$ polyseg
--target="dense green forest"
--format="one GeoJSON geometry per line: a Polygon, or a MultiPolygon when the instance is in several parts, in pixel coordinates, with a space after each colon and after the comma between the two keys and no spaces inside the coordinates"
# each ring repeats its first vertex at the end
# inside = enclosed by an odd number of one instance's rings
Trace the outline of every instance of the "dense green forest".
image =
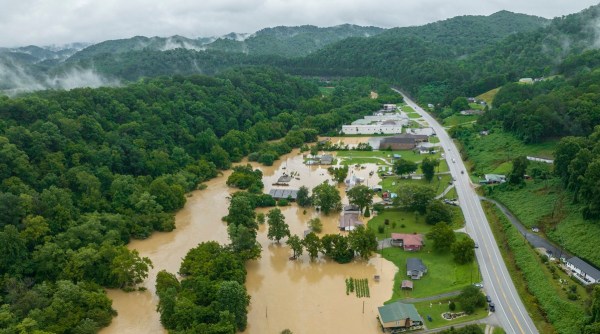
{"type": "Polygon", "coordinates": [[[381,101],[369,99],[369,91],[386,85],[374,79],[358,79],[341,82],[331,96],[321,96],[315,83],[286,75],[277,70],[266,68],[228,70],[217,77],[195,76],[148,79],[120,88],[78,89],[67,91],[46,91],[17,98],[0,97],[0,212],[0,305],[0,323],[4,333],[16,333],[18,328],[46,330],[56,333],[91,333],[108,324],[114,313],[101,287],[133,289],[146,277],[151,262],[125,247],[130,238],[145,238],[155,230],[169,231],[175,228],[173,213],[185,204],[184,194],[250,153],[271,161],[308,141],[315,140],[317,133],[326,133],[342,123],[378,109],[381,101]],[[268,141],[284,137],[275,143],[268,141]]]}

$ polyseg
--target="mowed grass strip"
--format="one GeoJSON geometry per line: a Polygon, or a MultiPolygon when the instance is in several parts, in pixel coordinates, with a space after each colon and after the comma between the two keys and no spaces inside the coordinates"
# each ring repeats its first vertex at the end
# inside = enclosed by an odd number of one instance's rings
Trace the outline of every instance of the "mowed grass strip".
{"type": "Polygon", "coordinates": [[[433,329],[441,327],[454,325],[474,320],[482,319],[488,316],[489,314],[486,308],[478,308],[471,314],[467,315],[451,320],[447,320],[442,317],[442,313],[449,312],[455,313],[462,312],[462,308],[460,303],[456,302],[456,298],[450,298],[446,299],[443,299],[413,303],[419,313],[422,317],[428,329],[433,329]],[[449,301],[454,301],[456,306],[455,311],[449,311],[449,301]],[[433,321],[429,321],[427,317],[429,315],[433,321]]]}

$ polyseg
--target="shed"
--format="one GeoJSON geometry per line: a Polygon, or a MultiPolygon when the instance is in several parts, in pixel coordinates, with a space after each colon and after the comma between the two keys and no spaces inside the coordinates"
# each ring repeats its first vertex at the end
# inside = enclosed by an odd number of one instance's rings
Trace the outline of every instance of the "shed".
{"type": "Polygon", "coordinates": [[[406,290],[410,289],[411,291],[413,288],[413,281],[409,280],[403,280],[402,282],[401,289],[406,290]]]}
{"type": "Polygon", "coordinates": [[[352,230],[356,227],[364,224],[359,220],[359,216],[358,213],[354,212],[344,212],[341,216],[339,222],[339,229],[343,231],[348,231],[352,230]]]}
{"type": "Polygon", "coordinates": [[[390,330],[398,328],[409,329],[416,329],[416,327],[422,326],[423,322],[421,317],[413,304],[407,304],[400,302],[395,302],[379,307],[378,308],[380,324],[384,330],[390,330]]]}

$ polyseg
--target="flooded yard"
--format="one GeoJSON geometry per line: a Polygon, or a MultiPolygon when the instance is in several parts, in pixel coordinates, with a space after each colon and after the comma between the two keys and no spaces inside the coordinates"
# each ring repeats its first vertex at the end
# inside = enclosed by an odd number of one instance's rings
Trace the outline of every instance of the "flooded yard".
{"type": "MultiPolygon", "coordinates": [[[[318,333],[335,332],[358,333],[375,333],[379,331],[376,318],[377,308],[392,296],[393,278],[397,268],[390,262],[375,255],[368,261],[358,261],[342,265],[329,260],[321,259],[311,262],[306,254],[294,261],[290,261],[291,252],[283,242],[279,245],[267,239],[267,225],[259,228],[258,239],[262,246],[262,258],[247,264],[248,275],[246,285],[252,299],[248,315],[248,327],[245,333],[279,333],[287,327],[295,333],[318,333]],[[346,295],[345,280],[349,277],[369,279],[370,298],[358,298],[353,295],[346,295]],[[381,280],[375,283],[373,275],[381,275],[381,280]]],[[[228,188],[225,183],[230,171],[222,176],[209,181],[205,190],[195,191],[187,199],[186,205],[176,216],[176,230],[169,233],[154,233],[149,239],[130,242],[129,247],[138,250],[141,256],[149,257],[154,265],[145,284],[147,291],[128,293],[112,290],[108,293],[118,314],[109,327],[102,330],[102,334],[125,333],[166,333],[160,323],[156,307],[158,299],[154,292],[156,272],[164,269],[175,274],[185,254],[199,243],[204,241],[215,240],[221,243],[228,243],[226,224],[220,219],[227,214],[228,202],[226,197],[236,190],[228,188]]],[[[285,172],[297,175],[286,188],[297,189],[303,184],[310,189],[326,180],[331,180],[325,166],[306,166],[300,153],[295,150],[269,167],[252,164],[264,172],[265,193],[273,188],[272,184],[285,172]]],[[[334,213],[324,216],[310,208],[304,209],[294,205],[281,208],[292,233],[302,236],[309,219],[319,217],[323,223],[323,233],[341,233],[337,229],[339,214],[334,213]]],[[[377,169],[374,164],[364,169],[350,169],[356,175],[369,180],[372,186],[378,182],[377,174],[369,176],[369,171],[377,169]]],[[[343,203],[347,203],[343,185],[339,186],[343,203]]],[[[269,209],[259,209],[265,213],[269,209]]]]}

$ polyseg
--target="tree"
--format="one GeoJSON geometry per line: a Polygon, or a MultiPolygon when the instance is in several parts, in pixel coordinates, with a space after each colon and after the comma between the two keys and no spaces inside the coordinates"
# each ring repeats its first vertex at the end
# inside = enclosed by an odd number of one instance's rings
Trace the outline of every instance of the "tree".
{"type": "Polygon", "coordinates": [[[309,189],[305,186],[301,186],[298,191],[296,200],[298,204],[302,207],[306,207],[311,205],[311,200],[309,194],[309,189]]]}
{"type": "Polygon", "coordinates": [[[342,264],[350,262],[354,257],[354,251],[350,247],[349,242],[349,238],[342,235],[336,234],[329,234],[324,236],[321,240],[321,248],[325,255],[331,258],[335,261],[342,264]]]}
{"type": "Polygon", "coordinates": [[[255,232],[258,227],[256,220],[256,214],[252,205],[249,199],[245,196],[233,196],[230,203],[228,214],[225,219],[230,224],[247,226],[250,229],[255,232]]]}
{"type": "Polygon", "coordinates": [[[268,238],[271,240],[275,240],[278,244],[282,238],[290,235],[289,226],[286,224],[284,216],[279,208],[276,208],[269,211],[267,215],[268,227],[268,238]]]}
{"type": "Polygon", "coordinates": [[[349,241],[350,247],[353,250],[361,257],[366,260],[371,256],[372,252],[376,251],[378,246],[377,238],[372,230],[361,225],[349,233],[348,237],[349,241]]]}
{"type": "Polygon", "coordinates": [[[468,101],[466,97],[457,97],[452,101],[451,106],[452,110],[455,112],[459,112],[463,110],[467,110],[470,108],[469,105],[468,101]]]}
{"type": "Polygon", "coordinates": [[[394,171],[399,175],[409,174],[415,172],[417,169],[417,164],[414,162],[401,158],[394,162],[394,171]]]}
{"type": "Polygon", "coordinates": [[[347,178],[349,167],[348,169],[348,165],[344,165],[343,167],[330,167],[329,166],[328,171],[333,177],[336,182],[341,183],[347,178]]]}
{"type": "Polygon", "coordinates": [[[457,298],[458,302],[461,304],[462,308],[466,313],[470,314],[474,312],[476,308],[485,306],[486,300],[484,296],[478,288],[472,285],[469,285],[462,290],[460,294],[457,298]]]}
{"type": "Polygon", "coordinates": [[[127,289],[135,288],[136,285],[142,283],[144,279],[148,277],[149,268],[153,268],[152,262],[146,257],[140,257],[137,250],[130,250],[123,246],[117,249],[117,254],[113,259],[111,265],[111,272],[116,278],[116,283],[122,288],[129,288],[127,289]]]}
{"type": "Polygon", "coordinates": [[[321,221],[318,217],[316,217],[309,220],[308,225],[311,230],[312,231],[316,233],[321,233],[322,231],[323,225],[321,221]]]}
{"type": "Polygon", "coordinates": [[[475,242],[469,237],[467,236],[462,239],[455,242],[452,246],[452,252],[454,257],[454,261],[459,264],[464,264],[469,263],[473,261],[475,257],[475,242]]]}
{"type": "Polygon", "coordinates": [[[427,234],[427,238],[431,239],[433,242],[433,249],[439,252],[444,252],[450,250],[452,245],[455,241],[456,237],[451,227],[447,224],[443,223],[439,223],[434,226],[431,231],[427,234]]]}
{"type": "Polygon", "coordinates": [[[241,257],[247,260],[260,258],[261,252],[261,246],[256,240],[256,232],[243,225],[230,224],[228,227],[228,231],[229,237],[231,241],[231,246],[234,251],[240,254],[241,257]]]}
{"type": "Polygon", "coordinates": [[[428,205],[435,197],[435,191],[430,187],[425,185],[413,184],[407,184],[409,185],[404,185],[397,190],[397,196],[394,200],[394,204],[406,210],[417,211],[421,214],[425,213],[428,205]]]}
{"type": "Polygon", "coordinates": [[[288,239],[286,243],[292,250],[293,254],[293,258],[295,259],[303,253],[303,243],[301,239],[296,235],[291,235],[288,239]]]}
{"type": "Polygon", "coordinates": [[[322,211],[326,214],[333,210],[341,208],[341,198],[339,193],[335,186],[329,185],[326,181],[312,189],[312,202],[314,206],[320,207],[322,211]]]}
{"type": "Polygon", "coordinates": [[[320,252],[322,247],[320,238],[314,233],[312,232],[306,235],[302,242],[302,243],[304,247],[308,253],[311,260],[311,261],[317,258],[319,253],[320,252]]]}
{"type": "Polygon", "coordinates": [[[219,286],[216,295],[216,301],[218,305],[218,309],[221,311],[229,311],[235,318],[236,328],[240,331],[244,331],[247,326],[247,308],[250,303],[250,297],[247,293],[245,287],[241,284],[235,281],[224,281],[219,286]]]}
{"type": "Polygon", "coordinates": [[[373,202],[373,196],[374,192],[365,185],[357,185],[348,190],[347,194],[350,204],[354,204],[358,206],[361,213],[365,207],[369,207],[373,202]]]}
{"type": "Polygon", "coordinates": [[[260,225],[264,224],[266,220],[266,217],[264,213],[261,212],[256,214],[256,222],[260,225]]]}
{"type": "Polygon", "coordinates": [[[508,177],[508,183],[512,185],[520,185],[524,184],[524,175],[526,174],[526,170],[529,164],[529,160],[524,156],[519,156],[513,160],[513,167],[508,177]]]}
{"type": "Polygon", "coordinates": [[[427,205],[426,214],[426,224],[434,225],[440,222],[444,222],[449,224],[452,222],[452,218],[453,214],[449,206],[445,204],[439,200],[433,200],[427,205]]]}
{"type": "Polygon", "coordinates": [[[423,159],[423,160],[420,167],[426,180],[429,182],[431,182],[435,174],[435,169],[439,164],[439,160],[433,158],[427,157],[423,159]]]}

